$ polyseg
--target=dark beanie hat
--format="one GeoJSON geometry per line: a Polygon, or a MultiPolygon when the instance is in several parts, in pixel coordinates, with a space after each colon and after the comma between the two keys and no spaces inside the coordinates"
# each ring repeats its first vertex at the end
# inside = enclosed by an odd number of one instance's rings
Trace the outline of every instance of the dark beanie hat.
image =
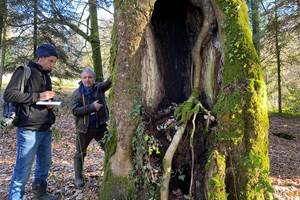
{"type": "Polygon", "coordinates": [[[58,57],[58,54],[55,47],[53,45],[49,44],[43,44],[39,46],[36,51],[36,56],[37,58],[42,57],[48,57],[53,56],[58,57]]]}

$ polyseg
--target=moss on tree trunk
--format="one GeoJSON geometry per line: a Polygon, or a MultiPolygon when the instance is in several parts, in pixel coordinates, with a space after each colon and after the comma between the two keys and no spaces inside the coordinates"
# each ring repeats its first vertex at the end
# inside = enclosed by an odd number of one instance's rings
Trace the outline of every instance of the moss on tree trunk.
{"type": "MultiPolygon", "coordinates": [[[[141,129],[146,122],[142,120],[141,107],[150,107],[153,112],[159,107],[171,102],[182,103],[189,96],[193,96],[192,89],[196,89],[201,91],[194,91],[199,101],[204,101],[206,108],[211,108],[217,119],[217,126],[207,134],[195,133],[198,138],[194,144],[198,146],[204,144],[201,148],[195,146],[195,150],[201,151],[195,159],[196,164],[193,176],[197,182],[189,190],[200,194],[190,194],[201,199],[270,199],[272,190],[268,179],[269,171],[268,146],[268,119],[266,89],[259,60],[252,42],[252,37],[245,2],[241,0],[210,0],[212,7],[206,8],[196,0],[188,1],[177,1],[175,12],[180,11],[179,15],[168,12],[171,16],[164,15],[163,11],[168,7],[165,0],[154,6],[155,0],[139,1],[135,0],[119,1],[115,0],[115,22],[112,37],[113,41],[111,53],[111,68],[113,84],[110,96],[111,114],[110,132],[113,138],[106,144],[105,174],[100,195],[100,199],[144,199],[147,187],[137,191],[134,181],[136,175],[131,163],[138,163],[140,155],[133,155],[132,149],[133,137],[139,134],[143,142],[143,137],[141,129]],[[156,72],[163,81],[159,84],[154,84],[147,82],[144,86],[158,88],[162,97],[158,97],[154,91],[143,91],[143,81],[153,80],[156,72]],[[206,36],[198,45],[196,51],[191,53],[199,33],[206,36]],[[216,17],[208,23],[205,13],[212,8],[216,17]],[[191,63],[199,65],[196,76],[189,68],[191,63]],[[198,26],[203,23],[209,24],[210,28],[206,27],[201,33],[198,26]],[[174,92],[166,91],[172,88],[169,82],[177,84],[174,92]],[[143,70],[149,69],[150,73],[143,79],[143,70]],[[145,55],[149,55],[156,60],[148,61],[145,55]],[[179,41],[177,35],[187,37],[179,41]],[[154,95],[146,98],[145,94],[154,95]],[[154,42],[151,46],[146,42],[154,42]],[[193,83],[194,76],[197,80],[193,83]],[[194,83],[194,87],[188,84],[194,83]],[[185,32],[191,30],[189,34],[185,32]],[[196,20],[205,20],[200,22],[196,20]]],[[[202,129],[193,129],[198,131],[202,129]]]]}
{"type": "MultiPolygon", "coordinates": [[[[215,142],[217,147],[213,149],[209,162],[213,164],[209,167],[209,171],[212,171],[208,180],[208,193],[212,195],[216,193],[226,193],[229,199],[268,199],[270,196],[271,189],[268,177],[269,173],[268,144],[268,118],[266,88],[259,60],[254,47],[252,41],[246,6],[244,1],[230,1],[218,1],[215,5],[217,10],[222,13],[218,19],[218,23],[222,24],[221,31],[225,62],[223,66],[223,80],[221,89],[214,111],[217,115],[218,123],[217,129],[215,133],[215,142]],[[224,177],[219,175],[225,173],[225,184],[214,184],[223,182],[224,177]],[[221,171],[218,170],[218,163],[222,163],[221,171]]],[[[210,198],[212,199],[221,199],[217,197],[210,198]]]]}

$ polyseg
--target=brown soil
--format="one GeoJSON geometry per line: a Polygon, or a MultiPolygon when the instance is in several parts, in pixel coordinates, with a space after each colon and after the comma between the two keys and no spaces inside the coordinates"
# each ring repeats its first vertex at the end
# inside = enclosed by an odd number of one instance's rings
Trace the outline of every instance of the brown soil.
{"type": "Polygon", "coordinates": [[[269,152],[271,172],[271,180],[273,187],[275,191],[275,197],[281,200],[300,200],[300,158],[299,154],[300,150],[300,118],[274,117],[270,117],[269,142],[269,152]],[[280,134],[278,133],[295,136],[295,138],[291,140],[276,136],[273,134],[280,134]]]}
{"type": "MultiPolygon", "coordinates": [[[[73,183],[73,155],[75,150],[74,137],[74,128],[72,116],[69,113],[59,117],[55,126],[57,131],[53,138],[53,162],[50,175],[48,179],[49,191],[60,193],[65,200],[98,199],[99,183],[102,179],[104,154],[96,142],[92,142],[89,148],[84,170],[87,181],[86,185],[82,190],[76,189],[73,183]]],[[[300,118],[294,118],[274,117],[270,117],[270,131],[269,150],[271,169],[271,181],[275,191],[274,196],[281,200],[293,200],[300,199],[300,158],[299,154],[300,148],[300,118]],[[295,136],[292,140],[285,139],[274,135],[280,133],[295,136]]],[[[14,129],[0,136],[0,193],[1,199],[7,199],[7,191],[11,176],[15,159],[15,131],[14,129]]],[[[32,199],[31,184],[33,171],[26,187],[26,191],[24,200],[32,199]]]]}

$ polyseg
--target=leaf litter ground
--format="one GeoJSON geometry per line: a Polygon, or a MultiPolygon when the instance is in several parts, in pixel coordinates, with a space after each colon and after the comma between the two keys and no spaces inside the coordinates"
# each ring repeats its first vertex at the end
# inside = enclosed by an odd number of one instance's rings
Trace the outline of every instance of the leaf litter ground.
{"type": "MultiPolygon", "coordinates": [[[[99,191],[99,182],[101,182],[103,175],[103,171],[104,153],[96,142],[93,140],[88,148],[87,154],[84,165],[84,172],[86,179],[86,183],[84,189],[77,189],[74,184],[73,156],[75,151],[75,130],[73,118],[70,114],[57,116],[57,120],[54,126],[52,149],[52,165],[48,180],[48,192],[60,193],[64,200],[96,199],[99,191]]],[[[7,199],[7,192],[10,181],[15,160],[15,129],[14,129],[0,136],[0,195],[1,199],[7,199]]],[[[26,187],[25,197],[22,199],[27,200],[32,199],[31,185],[34,172],[32,167],[31,175],[26,187]]]]}
{"type": "MultiPolygon", "coordinates": [[[[75,150],[75,129],[72,114],[68,113],[57,117],[57,121],[54,127],[55,129],[53,136],[53,162],[48,180],[48,191],[56,193],[61,193],[62,199],[69,200],[90,200],[98,199],[99,187],[103,177],[103,171],[104,153],[95,141],[93,140],[88,149],[84,167],[84,171],[86,178],[86,186],[82,189],[77,189],[74,185],[73,157],[75,150]]],[[[271,181],[275,191],[274,196],[281,200],[300,200],[300,118],[289,118],[285,117],[271,116],[270,119],[269,150],[271,170],[271,181]],[[275,135],[291,135],[295,137],[292,141],[275,135]]],[[[0,136],[0,193],[1,199],[7,199],[7,192],[15,160],[15,128],[0,136]]],[[[28,200],[32,198],[31,187],[33,171],[26,187],[24,200],[28,200]]]]}

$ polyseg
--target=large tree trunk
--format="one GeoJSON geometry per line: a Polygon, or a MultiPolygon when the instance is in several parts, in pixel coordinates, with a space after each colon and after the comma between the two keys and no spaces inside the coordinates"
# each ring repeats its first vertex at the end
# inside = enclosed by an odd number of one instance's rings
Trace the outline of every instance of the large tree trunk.
{"type": "Polygon", "coordinates": [[[217,129],[215,133],[215,137],[218,141],[208,160],[208,181],[209,195],[211,199],[218,199],[218,195],[223,196],[229,194],[228,199],[268,199],[271,191],[268,178],[269,172],[268,145],[268,118],[266,89],[259,60],[252,43],[248,20],[246,7],[243,1],[222,2],[218,1],[220,5],[220,11],[216,11],[223,13],[223,17],[218,18],[218,24],[222,23],[222,39],[224,54],[224,61],[222,79],[222,88],[213,111],[217,114],[218,124],[217,129]]]}
{"type": "Polygon", "coordinates": [[[139,113],[129,115],[137,106],[142,104],[141,75],[140,51],[139,50],[143,38],[143,34],[149,21],[151,12],[154,4],[154,0],[147,0],[143,1],[135,1],[131,2],[123,1],[115,1],[115,15],[113,33],[113,39],[111,59],[111,66],[113,86],[110,96],[111,100],[111,126],[110,130],[113,135],[112,139],[106,146],[106,158],[104,183],[100,194],[102,199],[128,199],[134,192],[134,188],[133,181],[129,179],[129,174],[132,169],[131,156],[131,141],[137,127],[139,119],[139,113]]]}
{"type": "Polygon", "coordinates": [[[250,27],[245,2],[241,0],[218,1],[214,0],[149,0],[147,1],[115,1],[115,19],[111,60],[113,79],[112,93],[110,97],[112,117],[110,130],[113,136],[106,146],[105,175],[100,195],[102,199],[148,199],[152,198],[173,199],[188,195],[192,199],[268,199],[271,191],[268,176],[269,171],[268,148],[268,125],[266,89],[258,57],[252,42],[250,27]],[[167,177],[163,181],[160,177],[167,177]]]}

